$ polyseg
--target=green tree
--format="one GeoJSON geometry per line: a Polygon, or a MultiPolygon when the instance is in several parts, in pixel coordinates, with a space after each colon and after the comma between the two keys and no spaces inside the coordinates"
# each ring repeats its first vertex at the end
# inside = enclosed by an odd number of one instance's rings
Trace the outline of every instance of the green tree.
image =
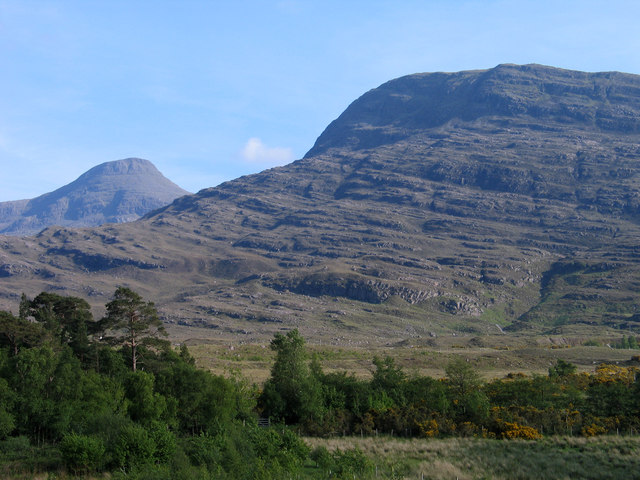
{"type": "Polygon", "coordinates": [[[626,416],[632,414],[633,410],[634,396],[634,391],[622,382],[618,381],[601,382],[595,381],[588,387],[587,394],[586,410],[595,416],[602,417],[626,416]]]}
{"type": "Polygon", "coordinates": [[[445,369],[449,386],[455,397],[460,398],[475,390],[477,390],[481,384],[481,380],[479,375],[468,362],[461,357],[456,357],[448,363],[445,369]]]}
{"type": "Polygon", "coordinates": [[[322,376],[323,394],[325,403],[329,410],[334,410],[345,409],[352,413],[358,417],[362,417],[370,408],[372,392],[369,381],[357,379],[353,374],[347,376],[347,372],[331,372],[322,376]]]}
{"type": "Polygon", "coordinates": [[[15,394],[10,388],[8,383],[4,378],[0,378],[0,440],[2,440],[14,430],[15,426],[15,419],[13,412],[15,401],[15,394]]]}
{"type": "Polygon", "coordinates": [[[371,383],[371,387],[372,391],[381,394],[386,394],[398,406],[403,406],[405,403],[404,388],[406,381],[406,375],[400,366],[396,366],[394,359],[389,356],[382,359],[376,356],[372,359],[376,369],[373,373],[373,377],[371,383]]]}
{"type": "Polygon", "coordinates": [[[11,359],[12,372],[8,377],[9,383],[17,395],[15,405],[17,432],[30,435],[35,441],[57,440],[69,431],[75,413],[79,407],[78,402],[81,396],[80,386],[83,373],[80,363],[68,347],[56,352],[48,346],[24,349],[11,359]]]}
{"type": "Polygon", "coordinates": [[[73,417],[74,425],[77,430],[86,429],[88,424],[92,423],[97,418],[118,415],[123,416],[127,409],[127,401],[125,398],[125,390],[122,383],[106,375],[102,375],[92,370],[84,371],[77,388],[79,392],[79,399],[77,408],[75,408],[73,417]]]}
{"type": "Polygon", "coordinates": [[[576,373],[577,367],[573,364],[558,358],[555,365],[549,368],[549,377],[553,378],[564,377],[571,375],[576,373]]]}
{"type": "Polygon", "coordinates": [[[17,355],[21,346],[32,346],[39,342],[45,334],[40,326],[20,317],[16,317],[8,312],[0,311],[0,345],[4,344],[10,347],[12,355],[17,355]]]}
{"type": "Polygon", "coordinates": [[[321,385],[311,373],[308,365],[304,339],[296,328],[285,335],[277,333],[269,346],[276,352],[276,359],[271,371],[271,376],[265,384],[261,400],[267,414],[276,418],[284,420],[288,423],[298,423],[303,420],[316,418],[321,415],[322,407],[321,385]]]}
{"type": "Polygon", "coordinates": [[[124,426],[120,431],[117,439],[111,447],[111,454],[116,466],[126,472],[137,466],[153,462],[156,451],[156,444],[151,434],[143,427],[137,424],[130,424],[124,426]]]}
{"type": "Polygon", "coordinates": [[[167,403],[165,397],[154,391],[154,386],[155,378],[152,374],[142,371],[130,372],[124,383],[125,395],[129,401],[128,410],[129,415],[133,421],[145,425],[149,425],[154,421],[163,419],[167,413],[167,403]]]}
{"type": "Polygon", "coordinates": [[[83,360],[89,349],[88,330],[93,330],[95,326],[89,304],[84,299],[68,296],[63,296],[43,291],[30,302],[23,296],[20,309],[22,317],[27,316],[32,317],[48,331],[60,340],[64,344],[69,345],[77,357],[83,360]]]}
{"type": "Polygon", "coordinates": [[[145,302],[139,294],[126,287],[118,287],[115,292],[113,300],[106,305],[107,315],[101,322],[105,331],[110,331],[116,339],[131,349],[131,366],[133,371],[137,371],[138,355],[138,347],[148,339],[154,338],[158,335],[167,335],[153,302],[145,302]]]}
{"type": "Polygon", "coordinates": [[[156,390],[166,397],[168,406],[174,401],[178,426],[182,432],[193,435],[205,432],[212,434],[225,429],[237,415],[248,419],[255,404],[247,393],[240,399],[241,394],[235,384],[230,380],[221,376],[216,376],[207,371],[197,368],[192,364],[174,353],[172,363],[156,374],[156,390]],[[246,401],[247,405],[241,406],[246,401]]]}
{"type": "Polygon", "coordinates": [[[483,420],[488,416],[489,410],[489,401],[486,395],[480,389],[482,382],[480,376],[467,361],[460,357],[456,357],[446,365],[445,371],[447,375],[448,385],[453,402],[461,419],[475,422],[479,422],[483,420]]]}
{"type": "Polygon", "coordinates": [[[16,419],[19,419],[19,433],[29,434],[38,443],[49,435],[49,427],[54,416],[55,406],[52,397],[53,380],[55,379],[56,359],[53,351],[48,347],[22,349],[16,356],[12,358],[13,374],[10,382],[17,394],[16,411],[16,419]]]}
{"type": "Polygon", "coordinates": [[[347,479],[364,477],[371,473],[374,467],[373,463],[358,447],[350,449],[342,450],[339,449],[333,452],[334,467],[335,477],[341,479],[347,479]]]}
{"type": "Polygon", "coordinates": [[[446,386],[441,382],[435,379],[428,377],[416,377],[408,380],[404,386],[405,396],[408,405],[424,405],[431,411],[443,414],[447,412],[450,407],[450,404],[446,394],[446,386]]]}

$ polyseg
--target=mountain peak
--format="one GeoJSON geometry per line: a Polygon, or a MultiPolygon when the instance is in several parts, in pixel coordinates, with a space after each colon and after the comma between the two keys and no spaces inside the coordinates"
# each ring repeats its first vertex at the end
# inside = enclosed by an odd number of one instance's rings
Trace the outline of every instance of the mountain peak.
{"type": "Polygon", "coordinates": [[[151,161],[139,158],[132,157],[119,160],[106,162],[96,166],[87,171],[83,176],[118,174],[126,174],[149,173],[156,174],[160,173],[151,161]]]}
{"type": "Polygon", "coordinates": [[[399,141],[425,129],[434,129],[456,120],[473,121],[501,116],[528,118],[563,124],[581,123],[594,129],[623,133],[640,132],[640,76],[615,72],[589,73],[562,69],[535,64],[524,65],[502,64],[487,70],[475,70],[452,73],[420,73],[397,78],[367,92],[351,104],[342,115],[328,126],[305,157],[317,155],[331,148],[348,147],[355,150],[370,148],[399,141]]]}
{"type": "Polygon", "coordinates": [[[11,235],[31,235],[51,225],[78,227],[95,226],[105,223],[121,223],[135,220],[152,210],[166,205],[176,198],[189,193],[165,178],[150,161],[138,158],[127,158],[121,160],[106,162],[90,169],[68,185],[30,200],[0,203],[0,233],[11,235]]]}

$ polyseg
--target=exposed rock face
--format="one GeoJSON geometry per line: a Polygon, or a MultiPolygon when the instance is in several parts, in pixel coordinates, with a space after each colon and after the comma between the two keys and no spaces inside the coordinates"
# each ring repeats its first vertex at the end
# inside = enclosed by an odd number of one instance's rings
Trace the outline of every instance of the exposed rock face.
{"type": "Polygon", "coordinates": [[[8,235],[32,235],[52,225],[74,227],[95,226],[107,223],[121,223],[135,220],[152,210],[166,205],[178,197],[189,193],[179,187],[164,177],[151,162],[141,159],[129,158],[99,165],[86,172],[73,182],[53,192],[45,194],[34,199],[0,203],[0,233],[8,235]]]}
{"type": "Polygon", "coordinates": [[[363,95],[327,128],[304,158],[289,165],[242,178],[179,199],[133,223],[82,230],[48,229],[32,239],[0,239],[0,291],[8,306],[23,291],[36,295],[41,289],[61,288],[103,303],[117,284],[125,283],[156,302],[169,321],[190,325],[216,325],[220,331],[242,331],[244,335],[269,335],[276,329],[298,326],[305,335],[333,338],[347,331],[390,339],[448,331],[480,332],[527,328],[562,328],[567,325],[638,328],[637,281],[640,271],[640,76],[617,73],[584,73],[533,65],[502,65],[491,70],[413,75],[391,81],[363,95]]]}
{"type": "Polygon", "coordinates": [[[637,76],[615,72],[589,73],[558,69],[537,65],[502,65],[489,70],[452,73],[416,74],[390,81],[360,97],[336,120],[329,125],[306,156],[314,156],[333,148],[351,147],[356,150],[394,143],[403,138],[445,125],[452,121],[474,122],[480,119],[494,120],[514,117],[542,119],[556,123],[616,133],[638,133],[640,129],[640,89],[637,76]]]}
{"type": "Polygon", "coordinates": [[[435,292],[422,290],[377,280],[370,279],[356,275],[314,274],[300,279],[286,277],[278,279],[263,281],[263,284],[279,291],[289,291],[299,294],[318,297],[322,296],[341,297],[368,303],[381,303],[393,296],[398,296],[410,304],[415,304],[437,295],[435,292]]]}

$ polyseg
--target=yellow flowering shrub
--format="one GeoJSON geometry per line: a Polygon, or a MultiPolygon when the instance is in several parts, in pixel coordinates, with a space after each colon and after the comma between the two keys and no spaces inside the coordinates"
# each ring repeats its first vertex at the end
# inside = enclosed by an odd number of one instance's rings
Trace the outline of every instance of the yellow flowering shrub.
{"type": "Polygon", "coordinates": [[[513,422],[504,422],[502,436],[502,438],[509,439],[521,439],[536,440],[542,438],[542,435],[535,428],[523,425],[513,422]]]}
{"type": "Polygon", "coordinates": [[[439,428],[438,423],[435,419],[431,419],[423,422],[417,423],[420,431],[420,435],[424,437],[436,437],[439,433],[439,428]]]}
{"type": "Polygon", "coordinates": [[[638,367],[626,367],[610,364],[601,364],[596,369],[594,376],[594,380],[600,383],[621,382],[627,385],[630,385],[634,383],[636,375],[638,372],[638,367]]]}
{"type": "Polygon", "coordinates": [[[603,426],[592,423],[591,425],[587,425],[582,428],[581,430],[581,434],[586,437],[590,437],[607,433],[607,428],[603,427],[603,426]]]}

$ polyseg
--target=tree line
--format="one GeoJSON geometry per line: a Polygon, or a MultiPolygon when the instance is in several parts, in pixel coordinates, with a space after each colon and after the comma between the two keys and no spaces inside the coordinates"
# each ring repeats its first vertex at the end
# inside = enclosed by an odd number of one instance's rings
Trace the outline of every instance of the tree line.
{"type": "Polygon", "coordinates": [[[271,346],[277,353],[271,374],[258,401],[263,415],[296,425],[309,435],[367,435],[384,434],[427,437],[446,436],[480,436],[492,438],[539,438],[543,435],[560,435],[634,434],[640,432],[640,380],[638,367],[602,364],[593,373],[577,373],[574,364],[559,360],[549,370],[548,375],[509,374],[506,378],[483,381],[477,371],[461,357],[456,357],[446,365],[446,377],[439,379],[423,376],[410,376],[390,357],[373,359],[374,368],[371,379],[362,379],[344,372],[324,373],[317,358],[308,359],[303,337],[295,329],[286,334],[276,334],[271,346]]]}

